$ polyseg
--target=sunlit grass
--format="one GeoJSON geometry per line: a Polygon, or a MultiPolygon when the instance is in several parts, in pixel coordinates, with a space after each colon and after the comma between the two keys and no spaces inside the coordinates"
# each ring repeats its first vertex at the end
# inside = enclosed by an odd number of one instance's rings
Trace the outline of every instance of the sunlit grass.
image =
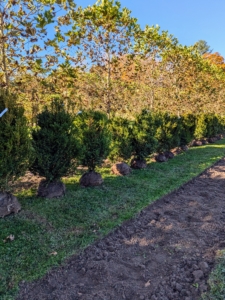
{"type": "Polygon", "coordinates": [[[81,188],[78,183],[82,172],[77,172],[76,176],[64,179],[67,188],[66,197],[58,199],[43,199],[35,197],[35,190],[30,189],[21,191],[18,196],[23,208],[18,215],[11,215],[0,220],[0,300],[12,299],[17,291],[19,282],[23,280],[32,280],[43,276],[51,267],[59,264],[66,258],[102,237],[124,221],[133,217],[142,209],[157,199],[177,188],[210,166],[225,155],[225,141],[221,140],[215,144],[192,148],[188,151],[163,164],[151,162],[145,170],[135,170],[127,177],[117,177],[111,174],[109,168],[99,169],[104,179],[104,184],[97,188],[81,188]],[[14,241],[3,242],[11,233],[16,237],[14,241]]]}

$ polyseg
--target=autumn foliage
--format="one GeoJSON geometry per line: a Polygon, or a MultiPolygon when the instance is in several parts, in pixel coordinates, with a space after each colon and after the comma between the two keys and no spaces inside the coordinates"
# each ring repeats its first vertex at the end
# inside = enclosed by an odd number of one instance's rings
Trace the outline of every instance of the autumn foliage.
{"type": "Polygon", "coordinates": [[[212,53],[209,47],[205,41],[201,41],[190,47],[180,45],[177,39],[166,31],[161,31],[159,26],[147,26],[142,30],[137,19],[131,16],[131,11],[127,8],[122,8],[118,1],[110,0],[98,0],[94,5],[83,8],[77,7],[73,1],[26,1],[22,0],[12,1],[3,0],[0,9],[0,75],[1,85],[19,95],[17,102],[24,106],[25,112],[31,123],[35,124],[35,116],[56,97],[62,97],[65,101],[65,105],[70,104],[70,110],[75,112],[84,109],[99,110],[108,114],[110,118],[117,116],[128,116],[132,119],[135,115],[145,109],[162,112],[169,112],[179,116],[186,113],[214,112],[220,114],[225,114],[225,66],[224,59],[218,52],[212,53]],[[59,10],[61,15],[56,15],[59,10]],[[50,34],[54,27],[54,33],[50,34]]]}
{"type": "Polygon", "coordinates": [[[223,57],[217,52],[213,53],[205,53],[203,56],[203,58],[207,60],[212,64],[217,66],[223,70],[225,71],[225,64],[224,57],[223,57]]]}

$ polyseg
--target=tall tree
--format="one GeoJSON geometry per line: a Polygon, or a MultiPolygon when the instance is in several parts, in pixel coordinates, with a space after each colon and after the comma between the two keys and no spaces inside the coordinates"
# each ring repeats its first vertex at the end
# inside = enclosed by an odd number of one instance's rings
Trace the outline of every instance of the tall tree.
{"type": "Polygon", "coordinates": [[[137,77],[136,80],[140,83],[139,94],[143,103],[145,103],[146,109],[154,110],[155,106],[155,100],[157,96],[157,90],[159,90],[161,86],[161,66],[162,56],[164,52],[169,50],[177,44],[177,40],[171,35],[169,35],[167,31],[160,32],[160,27],[158,26],[154,27],[146,26],[141,36],[136,39],[135,49],[137,54],[135,59],[137,72],[136,73],[137,77]]]}
{"type": "Polygon", "coordinates": [[[131,12],[126,8],[121,9],[121,5],[118,1],[114,2],[114,0],[103,0],[101,1],[97,1],[93,6],[89,6],[84,9],[80,8],[70,16],[73,22],[72,29],[67,32],[66,36],[68,37],[67,41],[68,51],[66,51],[66,57],[68,60],[73,61],[75,65],[80,67],[85,72],[95,73],[101,82],[102,92],[98,95],[101,96],[100,105],[108,114],[117,109],[119,102],[114,93],[114,84],[118,82],[119,76],[121,72],[121,66],[118,62],[120,58],[126,55],[131,57],[134,53],[132,48],[135,35],[140,34],[140,29],[135,18],[132,18],[130,14],[131,12]]]}
{"type": "Polygon", "coordinates": [[[224,70],[225,72],[225,61],[223,56],[222,56],[217,52],[213,53],[206,53],[203,55],[204,59],[207,59],[210,63],[215,65],[224,70]]]}
{"type": "Polygon", "coordinates": [[[57,22],[57,12],[64,10],[65,11],[75,6],[71,0],[18,0],[1,0],[0,3],[0,77],[3,86],[9,86],[10,79],[12,79],[15,74],[17,75],[27,71],[39,72],[54,65],[58,60],[56,55],[47,52],[50,39],[47,33],[46,27],[52,23],[57,22]]]}
{"type": "Polygon", "coordinates": [[[212,50],[206,41],[202,40],[197,41],[194,45],[195,47],[201,55],[205,54],[206,53],[211,53],[212,51],[212,50]]]}

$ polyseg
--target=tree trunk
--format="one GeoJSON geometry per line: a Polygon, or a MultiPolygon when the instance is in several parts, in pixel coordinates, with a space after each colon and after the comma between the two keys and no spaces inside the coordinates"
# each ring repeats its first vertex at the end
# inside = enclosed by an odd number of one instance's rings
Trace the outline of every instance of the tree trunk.
{"type": "Polygon", "coordinates": [[[108,51],[107,54],[108,58],[108,62],[107,77],[107,111],[108,117],[110,117],[111,107],[111,99],[110,95],[111,83],[111,62],[110,51],[108,51]]]}
{"type": "Polygon", "coordinates": [[[6,57],[5,48],[4,35],[4,26],[3,11],[0,11],[0,39],[1,57],[1,65],[2,71],[3,69],[5,83],[7,88],[8,88],[9,84],[9,79],[7,69],[6,57]]]}

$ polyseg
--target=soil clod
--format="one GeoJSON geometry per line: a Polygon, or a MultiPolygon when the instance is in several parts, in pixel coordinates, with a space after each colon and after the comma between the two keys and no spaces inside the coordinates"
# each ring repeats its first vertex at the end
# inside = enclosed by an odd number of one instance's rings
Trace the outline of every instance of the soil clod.
{"type": "Polygon", "coordinates": [[[164,162],[168,161],[168,159],[163,153],[159,153],[159,154],[155,156],[155,160],[158,162],[164,162]]]}
{"type": "Polygon", "coordinates": [[[169,159],[170,159],[174,158],[174,154],[170,151],[165,151],[164,154],[165,157],[169,159]]]}
{"type": "Polygon", "coordinates": [[[45,180],[41,180],[41,181],[38,188],[37,195],[38,197],[53,198],[61,197],[65,195],[65,187],[64,183],[63,183],[59,181],[55,182],[51,182],[49,183],[45,180]]]}
{"type": "Polygon", "coordinates": [[[17,213],[21,210],[21,206],[18,200],[15,196],[8,192],[1,192],[0,195],[0,217],[4,217],[12,213],[17,213]]]}
{"type": "Polygon", "coordinates": [[[147,164],[145,160],[136,159],[132,159],[131,164],[131,168],[136,169],[143,169],[147,167],[147,164]]]}
{"type": "Polygon", "coordinates": [[[121,163],[117,163],[112,166],[111,170],[113,174],[122,176],[127,175],[131,173],[131,169],[128,164],[127,164],[123,162],[119,162],[121,163]]]}
{"type": "Polygon", "coordinates": [[[84,173],[80,179],[80,185],[84,187],[92,187],[101,185],[103,182],[102,175],[94,171],[90,171],[85,173],[84,173]]]}

